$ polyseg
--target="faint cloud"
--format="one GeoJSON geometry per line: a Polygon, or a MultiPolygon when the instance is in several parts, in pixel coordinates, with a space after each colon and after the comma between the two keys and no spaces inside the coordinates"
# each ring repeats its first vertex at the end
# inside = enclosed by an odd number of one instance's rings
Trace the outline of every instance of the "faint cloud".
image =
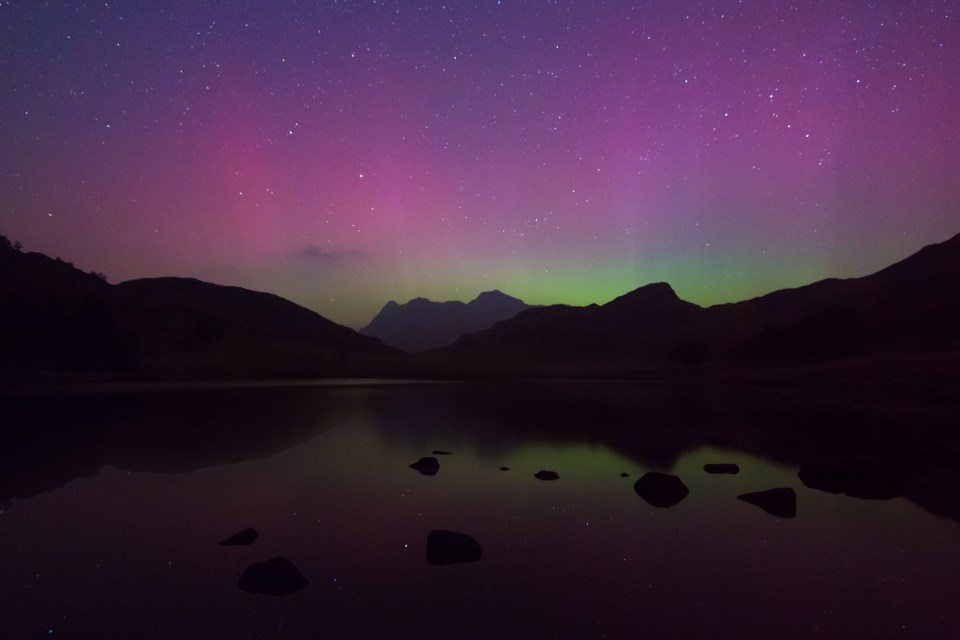
{"type": "Polygon", "coordinates": [[[313,244],[309,244],[297,248],[294,252],[294,256],[305,261],[326,263],[344,260],[359,256],[360,252],[356,250],[352,249],[339,250],[326,248],[313,244]]]}

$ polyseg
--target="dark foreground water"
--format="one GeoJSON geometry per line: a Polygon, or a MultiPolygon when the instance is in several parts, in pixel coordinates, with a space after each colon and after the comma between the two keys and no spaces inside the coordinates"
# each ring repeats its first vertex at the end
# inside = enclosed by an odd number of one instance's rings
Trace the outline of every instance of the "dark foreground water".
{"type": "Polygon", "coordinates": [[[0,457],[0,638],[665,638],[960,638],[960,457],[950,421],[887,410],[863,413],[805,400],[746,393],[718,397],[690,391],[660,391],[619,383],[513,383],[127,391],[4,398],[0,457]],[[310,585],[283,598],[246,592],[236,586],[246,567],[279,556],[290,559],[310,585]],[[426,539],[434,528],[467,533],[481,545],[483,554],[476,562],[436,566],[426,562],[426,539]],[[678,475],[690,490],[686,498],[670,508],[653,507],[634,491],[634,482],[651,469],[678,475]],[[784,486],[796,490],[797,516],[780,519],[736,496],[784,486]],[[852,496],[805,487],[797,471],[813,463],[832,470],[852,496]],[[250,526],[261,534],[250,546],[218,546],[217,542],[250,526]],[[424,476],[407,465],[437,449],[440,471],[424,476]],[[707,463],[737,463],[738,475],[711,475],[702,469],[707,463]],[[556,471],[560,479],[546,482],[533,477],[540,470],[556,471]]]}

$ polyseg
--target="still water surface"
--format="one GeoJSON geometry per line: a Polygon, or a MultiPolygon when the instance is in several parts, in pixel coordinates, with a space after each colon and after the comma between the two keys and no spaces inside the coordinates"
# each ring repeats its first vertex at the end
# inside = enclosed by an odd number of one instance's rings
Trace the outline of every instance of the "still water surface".
{"type": "Polygon", "coordinates": [[[899,440],[900,428],[918,431],[914,418],[842,415],[832,408],[652,390],[626,384],[513,382],[508,384],[362,385],[132,391],[9,398],[0,475],[0,604],[4,638],[953,638],[960,637],[960,522],[943,504],[956,497],[956,468],[943,453],[944,445],[899,440]],[[805,461],[842,459],[879,461],[905,474],[903,497],[886,500],[857,499],[804,487],[796,472],[805,461]],[[289,558],[311,584],[301,591],[280,598],[240,591],[235,585],[247,565],[277,556],[289,558]],[[433,528],[469,533],[484,549],[475,563],[432,567],[425,559],[426,537],[433,528]],[[651,469],[678,475],[690,489],[687,499],[670,508],[654,508],[637,495],[632,484],[651,469]],[[797,491],[797,517],[781,519],[737,498],[737,494],[788,486],[797,491]],[[261,534],[251,546],[221,547],[218,541],[250,526],[261,534]],[[441,449],[437,476],[422,476],[407,465],[441,449]],[[709,475],[704,463],[738,463],[737,475],[709,475]],[[533,478],[540,469],[556,471],[561,478],[550,483],[533,478]]]}

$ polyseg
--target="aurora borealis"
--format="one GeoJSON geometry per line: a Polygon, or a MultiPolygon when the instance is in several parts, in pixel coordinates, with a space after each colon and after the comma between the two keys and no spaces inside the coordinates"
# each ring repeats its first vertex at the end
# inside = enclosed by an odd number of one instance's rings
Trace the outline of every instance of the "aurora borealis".
{"type": "Polygon", "coordinates": [[[12,0],[0,4],[0,232],[34,249],[107,274],[112,282],[171,274],[278,293],[347,326],[362,327],[388,299],[469,299],[494,287],[533,304],[602,302],[651,281],[669,281],[682,298],[704,305],[737,300],[827,277],[863,276],[960,231],[960,12],[955,2],[665,2],[389,2],[31,2],[12,0]]]}

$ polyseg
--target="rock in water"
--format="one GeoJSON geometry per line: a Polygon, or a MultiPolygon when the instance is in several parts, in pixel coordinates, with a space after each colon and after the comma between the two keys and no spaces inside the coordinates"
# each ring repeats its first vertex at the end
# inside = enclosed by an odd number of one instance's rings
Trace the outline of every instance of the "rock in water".
{"type": "Polygon", "coordinates": [[[502,466],[498,469],[501,471],[510,471],[510,468],[505,466],[502,466]]]}
{"type": "Polygon", "coordinates": [[[842,493],[857,498],[883,500],[896,498],[902,494],[903,479],[893,470],[883,468],[877,465],[859,464],[836,465],[832,464],[805,464],[799,471],[798,476],[805,486],[834,494],[842,493]]]}
{"type": "Polygon", "coordinates": [[[243,573],[237,584],[238,588],[247,592],[277,596],[285,596],[305,588],[309,583],[300,573],[297,567],[288,559],[281,557],[276,557],[269,560],[250,565],[243,573]]]}
{"type": "Polygon", "coordinates": [[[416,462],[409,465],[409,467],[418,471],[424,475],[436,475],[440,467],[439,463],[435,457],[422,457],[416,462]]]}
{"type": "Polygon", "coordinates": [[[435,450],[431,452],[434,455],[452,455],[452,452],[441,450],[435,450]]]}
{"type": "Polygon", "coordinates": [[[482,556],[482,548],[473,538],[466,534],[445,530],[432,530],[428,535],[426,549],[427,563],[436,566],[459,563],[475,562],[482,556]]]}
{"type": "Polygon", "coordinates": [[[729,463],[708,463],[703,466],[704,472],[712,474],[735,474],[739,473],[739,467],[737,464],[729,463]]]}
{"type": "Polygon", "coordinates": [[[886,469],[864,466],[851,469],[848,475],[844,488],[844,494],[855,498],[879,500],[889,500],[901,496],[904,482],[898,473],[886,469]]]}
{"type": "Polygon", "coordinates": [[[534,476],[536,478],[545,481],[553,481],[559,479],[559,476],[556,472],[547,470],[542,470],[537,472],[534,476]]]}
{"type": "Polygon", "coordinates": [[[759,507],[768,513],[777,517],[784,518],[791,518],[796,516],[796,492],[791,488],[776,488],[765,491],[743,494],[739,495],[738,498],[759,507]]]}
{"type": "Polygon", "coordinates": [[[634,488],[637,494],[653,506],[665,508],[670,507],[680,502],[688,495],[689,491],[685,484],[677,476],[656,472],[649,472],[636,481],[634,488]]]}
{"type": "Polygon", "coordinates": [[[221,546],[230,546],[251,545],[258,537],[259,535],[255,528],[247,528],[225,539],[218,543],[221,546]]]}
{"type": "Polygon", "coordinates": [[[805,486],[829,493],[838,494],[843,492],[846,479],[846,474],[839,468],[831,465],[809,464],[804,464],[798,472],[798,476],[805,486]]]}

